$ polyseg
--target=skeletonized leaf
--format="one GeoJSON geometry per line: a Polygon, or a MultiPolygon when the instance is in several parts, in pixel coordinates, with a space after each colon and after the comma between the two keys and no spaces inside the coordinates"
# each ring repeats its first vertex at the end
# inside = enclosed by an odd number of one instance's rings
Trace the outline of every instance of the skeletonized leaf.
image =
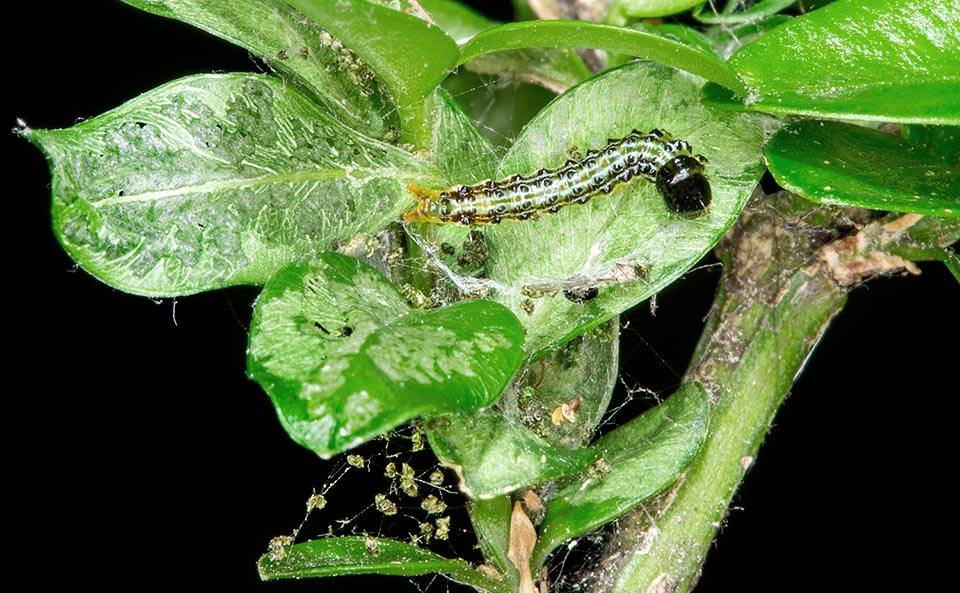
{"type": "Polygon", "coordinates": [[[315,263],[295,264],[280,271],[268,284],[256,304],[248,354],[248,371],[268,392],[290,437],[323,457],[330,457],[386,432],[416,416],[472,411],[494,402],[519,367],[522,356],[523,331],[515,317],[503,306],[484,300],[467,301],[430,311],[411,310],[394,286],[372,266],[335,253],[324,253],[315,263]]]}
{"type": "Polygon", "coordinates": [[[292,87],[270,77],[247,74],[193,76],[168,83],[94,119],[65,130],[24,130],[20,132],[47,153],[52,171],[54,228],[61,242],[76,262],[106,283],[128,292],[153,296],[183,295],[231,285],[264,283],[278,268],[330,248],[333,243],[361,232],[376,232],[395,218],[413,201],[404,189],[410,180],[435,177],[433,169],[404,151],[348,129],[292,87]]]}
{"type": "Polygon", "coordinates": [[[570,152],[605,146],[609,138],[621,138],[635,128],[643,132],[658,128],[690,143],[694,152],[707,157],[706,173],[712,186],[713,200],[706,214],[693,220],[673,214],[651,183],[636,178],[608,195],[596,197],[587,204],[569,206],[554,214],[545,213],[537,220],[502,222],[486,231],[489,253],[486,264],[491,287],[499,291],[494,298],[512,308],[528,329],[527,349],[533,354],[545,352],[651,296],[684,273],[715,245],[737,218],[763,172],[761,149],[766,134],[764,117],[709,108],[698,101],[702,79],[653,63],[635,63],[599,75],[557,98],[530,123],[502,161],[498,177],[532,173],[542,167],[556,167],[569,158],[570,152]],[[598,287],[597,298],[576,303],[562,296],[563,289],[598,287]],[[543,296],[528,296],[532,289],[543,296]]]}
{"type": "Polygon", "coordinates": [[[281,0],[123,0],[129,4],[146,11],[190,24],[246,49],[261,58],[271,67],[351,128],[377,139],[387,140],[399,130],[400,122],[393,99],[378,77],[362,59],[331,34],[281,0]]]}
{"type": "Polygon", "coordinates": [[[315,0],[285,0],[291,5],[334,35],[361,57],[387,86],[396,101],[402,119],[419,109],[420,104],[446,77],[455,63],[458,53],[455,42],[440,29],[415,16],[360,0],[319,1],[315,0]]]}

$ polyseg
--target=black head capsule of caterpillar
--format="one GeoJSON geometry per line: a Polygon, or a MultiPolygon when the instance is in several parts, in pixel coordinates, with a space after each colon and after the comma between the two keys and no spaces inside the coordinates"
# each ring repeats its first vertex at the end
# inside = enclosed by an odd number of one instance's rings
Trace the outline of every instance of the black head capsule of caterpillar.
{"type": "Polygon", "coordinates": [[[709,181],[704,172],[704,164],[701,159],[685,154],[681,154],[670,159],[657,170],[655,182],[657,190],[670,209],[679,215],[688,218],[697,218],[705,213],[712,200],[712,191],[709,181]]]}

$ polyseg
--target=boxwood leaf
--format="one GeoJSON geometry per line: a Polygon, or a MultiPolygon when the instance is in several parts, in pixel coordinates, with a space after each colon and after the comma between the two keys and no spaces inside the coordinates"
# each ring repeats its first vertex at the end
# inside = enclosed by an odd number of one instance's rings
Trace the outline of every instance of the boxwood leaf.
{"type": "Polygon", "coordinates": [[[361,232],[378,232],[414,202],[405,189],[409,181],[439,176],[428,164],[399,149],[349,129],[294,88],[269,76],[246,74],[192,76],[168,83],[96,118],[62,130],[20,130],[48,156],[52,174],[54,230],[64,247],[81,266],[108,284],[128,292],[152,296],[182,295],[231,285],[264,283],[279,267],[329,249],[335,241],[347,239],[361,232]]]}
{"type": "Polygon", "coordinates": [[[330,32],[361,57],[385,83],[394,97],[402,116],[418,109],[421,103],[447,76],[456,63],[458,52],[456,43],[440,29],[417,17],[361,0],[285,0],[292,6],[330,32]]]}
{"type": "Polygon", "coordinates": [[[433,163],[449,182],[453,179],[468,183],[478,182],[493,175],[500,156],[473,122],[446,90],[439,88],[431,98],[434,105],[433,125],[430,145],[433,163]],[[467,171],[472,176],[466,180],[461,176],[467,171]]]}
{"type": "Polygon", "coordinates": [[[467,301],[430,311],[410,310],[400,293],[379,271],[357,260],[333,253],[322,254],[315,263],[294,264],[282,270],[268,283],[256,304],[250,335],[248,370],[272,398],[281,422],[293,439],[325,458],[360,444],[417,416],[472,411],[490,404],[498,397],[521,364],[523,332],[518,321],[506,307],[484,300],[467,301]]]}
{"type": "Polygon", "coordinates": [[[469,501],[468,508],[474,531],[486,562],[493,564],[498,570],[502,574],[516,585],[519,581],[519,574],[516,568],[509,559],[510,537],[510,524],[512,508],[511,496],[505,495],[487,499],[476,499],[469,501]]]}
{"type": "Polygon", "coordinates": [[[677,216],[666,205],[651,183],[636,179],[607,195],[526,221],[507,221],[486,229],[488,286],[498,291],[490,297],[511,307],[528,329],[527,348],[533,357],[551,350],[657,292],[692,267],[725,233],[736,220],[764,170],[761,150],[768,128],[767,118],[709,108],[699,102],[700,79],[655,63],[637,62],[599,75],[563,94],[531,121],[501,163],[498,178],[535,172],[542,167],[556,167],[569,158],[570,152],[605,146],[609,138],[621,138],[635,128],[644,132],[658,128],[690,143],[694,152],[705,156],[714,199],[707,213],[693,220],[677,216]],[[597,288],[596,298],[574,302],[560,295],[570,285],[597,288]]]}
{"type": "Polygon", "coordinates": [[[539,537],[533,556],[532,567],[540,567],[551,551],[564,542],[613,520],[645,500],[669,487],[689,465],[702,445],[707,433],[709,410],[705,392],[699,384],[688,382],[664,402],[601,438],[594,446],[603,453],[602,463],[594,464],[589,470],[567,480],[548,505],[547,512],[539,528],[539,537]]]}
{"type": "Polygon", "coordinates": [[[832,122],[799,121],[783,129],[772,137],[765,153],[770,171],[781,186],[816,202],[885,210],[955,217],[960,216],[960,152],[951,144],[916,144],[896,135],[855,125],[832,122]]]}
{"type": "Polygon", "coordinates": [[[375,138],[385,140],[395,134],[400,125],[395,103],[383,83],[364,61],[339,40],[281,0],[123,0],[129,4],[151,13],[185,22],[244,48],[262,59],[288,82],[295,85],[349,127],[375,138]]]}
{"type": "Polygon", "coordinates": [[[621,25],[629,21],[627,20],[666,16],[681,12],[699,4],[703,0],[612,0],[607,18],[609,23],[621,25]]]}
{"type": "Polygon", "coordinates": [[[427,423],[429,439],[434,451],[443,463],[457,467],[462,479],[461,489],[474,499],[483,499],[554,480],[580,471],[600,455],[602,451],[584,446],[594,439],[594,430],[607,410],[618,372],[619,326],[616,319],[580,336],[549,355],[529,365],[519,376],[527,378],[508,390],[495,407],[470,415],[450,415],[427,423]],[[573,416],[561,417],[556,412],[564,405],[570,406],[575,399],[573,416]]]}
{"type": "Polygon", "coordinates": [[[687,71],[712,81],[738,93],[744,90],[742,83],[726,64],[711,52],[701,51],[695,47],[655,34],[621,27],[581,21],[550,20],[546,21],[529,21],[505,24],[479,33],[462,46],[459,63],[464,63],[479,56],[493,52],[540,47],[556,47],[601,49],[655,60],[687,71]]]}
{"type": "Polygon", "coordinates": [[[462,559],[448,559],[414,545],[393,540],[368,536],[344,536],[320,539],[278,548],[274,551],[261,557],[258,562],[258,569],[262,580],[293,579],[358,574],[377,574],[410,577],[437,573],[453,580],[490,593],[509,593],[510,589],[506,584],[484,575],[462,559]]]}
{"type": "Polygon", "coordinates": [[[470,497],[484,499],[511,492],[523,487],[542,483],[581,470],[600,456],[600,451],[588,448],[570,449],[551,445],[522,424],[509,420],[496,408],[469,415],[451,415],[428,424],[429,443],[441,462],[457,467],[462,478],[461,489],[470,497]]]}
{"type": "Polygon", "coordinates": [[[960,18],[960,5],[952,0],[889,0],[881,2],[863,2],[856,0],[839,0],[779,26],[748,44],[730,58],[729,63],[750,89],[746,103],[749,109],[778,113],[800,114],[829,118],[882,120],[910,123],[960,124],[960,18]]]}

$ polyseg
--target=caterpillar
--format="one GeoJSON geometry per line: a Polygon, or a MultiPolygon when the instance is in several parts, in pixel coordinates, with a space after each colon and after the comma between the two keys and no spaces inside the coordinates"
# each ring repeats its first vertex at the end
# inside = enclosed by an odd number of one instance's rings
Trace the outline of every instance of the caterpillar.
{"type": "Polygon", "coordinates": [[[553,213],[570,204],[582,204],[599,195],[607,194],[635,177],[641,177],[653,183],[669,208],[680,216],[694,219],[705,212],[712,198],[711,187],[704,171],[706,160],[702,155],[693,155],[688,142],[674,139],[667,133],[655,129],[646,134],[635,130],[623,138],[610,140],[604,148],[590,150],[580,159],[572,159],[554,169],[542,169],[528,176],[514,175],[500,181],[488,180],[475,185],[459,185],[443,190],[432,189],[410,184],[408,190],[417,200],[417,206],[404,214],[404,221],[467,225],[491,225],[506,220],[524,220],[538,217],[543,212],[553,213]]]}

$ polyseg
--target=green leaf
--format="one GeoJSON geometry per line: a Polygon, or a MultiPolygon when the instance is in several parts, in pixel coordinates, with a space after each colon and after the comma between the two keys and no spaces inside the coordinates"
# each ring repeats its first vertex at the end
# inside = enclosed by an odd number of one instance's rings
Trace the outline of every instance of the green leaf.
{"type": "Polygon", "coordinates": [[[948,269],[957,281],[960,284],[960,256],[951,251],[945,255],[943,262],[948,269]]]}
{"type": "Polygon", "coordinates": [[[655,60],[695,74],[739,93],[745,90],[743,85],[724,62],[711,53],[655,34],[607,25],[578,21],[551,20],[510,23],[481,32],[461,47],[460,64],[490,52],[539,47],[595,48],[655,60]]]}
{"type": "MultiPolygon", "coordinates": [[[[858,0],[841,0],[785,23],[745,46],[730,58],[729,63],[750,89],[746,104],[747,109],[775,113],[808,115],[825,118],[876,120],[909,123],[960,124],[960,16],[960,6],[954,0],[892,0],[881,2],[862,2],[858,0]]],[[[726,102],[722,94],[715,89],[711,96],[718,102],[726,102]]]]}
{"type": "Polygon", "coordinates": [[[671,212],[651,183],[636,179],[608,196],[597,197],[586,204],[570,206],[535,220],[501,223],[486,230],[488,255],[486,261],[490,298],[508,305],[522,320],[528,331],[526,346],[531,360],[644,300],[686,272],[712,248],[736,220],[764,170],[761,153],[767,119],[705,107],[697,101],[701,80],[654,63],[636,63],[604,73],[578,86],[549,105],[528,126],[501,163],[498,177],[529,173],[564,163],[572,148],[581,152],[606,145],[608,138],[621,138],[635,128],[645,132],[657,128],[690,142],[694,152],[706,156],[714,200],[706,215],[690,221],[671,212]],[[569,284],[598,287],[598,297],[585,302],[572,302],[559,294],[569,284]],[[530,297],[530,288],[555,287],[554,293],[530,297]]]}
{"type": "Polygon", "coordinates": [[[377,139],[390,140],[401,125],[392,97],[368,65],[342,43],[281,0],[123,0],[129,4],[148,12],[188,23],[248,50],[262,59],[270,66],[349,127],[377,139]]]}
{"type": "Polygon", "coordinates": [[[476,410],[496,400],[519,367],[522,357],[523,331],[517,320],[505,307],[488,301],[467,301],[431,311],[410,310],[395,287],[375,269],[354,259],[328,252],[312,264],[295,264],[281,271],[267,284],[255,307],[248,354],[248,370],[270,395],[283,425],[294,440],[326,458],[375,437],[419,415],[435,415],[476,410]]]}
{"type": "Polygon", "coordinates": [[[546,514],[539,528],[539,536],[531,564],[535,571],[545,560],[549,553],[564,542],[583,534],[614,519],[670,486],[691,463],[706,438],[709,414],[706,394],[700,384],[686,383],[666,401],[601,438],[594,447],[603,451],[602,464],[594,464],[589,471],[568,480],[549,502],[546,514]]]}
{"type": "Polygon", "coordinates": [[[879,246],[883,253],[898,256],[913,262],[928,261],[941,261],[956,277],[959,270],[957,255],[950,246],[960,240],[960,217],[947,218],[943,217],[924,216],[903,231],[904,219],[898,214],[890,214],[882,222],[893,223],[880,228],[885,232],[875,234],[865,233],[863,239],[857,246],[860,252],[866,257],[870,257],[873,247],[872,243],[878,240],[886,240],[879,246]]]}
{"type": "Polygon", "coordinates": [[[462,110],[446,90],[440,88],[435,94],[433,99],[435,103],[431,148],[433,162],[447,180],[460,179],[465,172],[471,176],[461,182],[474,183],[490,177],[494,174],[499,159],[499,155],[473,122],[462,110]]]}
{"type": "Polygon", "coordinates": [[[279,267],[331,248],[332,244],[361,232],[376,232],[398,217],[413,201],[405,189],[410,181],[438,176],[435,170],[406,152],[348,129],[295,89],[269,76],[244,74],[194,76],[169,83],[96,118],[64,130],[24,130],[20,132],[48,155],[52,172],[54,228],[63,246],[80,265],[111,286],[133,293],[155,296],[183,295],[231,285],[264,283],[279,267]]]}
{"type": "Polygon", "coordinates": [[[582,335],[551,354],[531,364],[518,376],[526,377],[523,388],[515,384],[493,408],[471,415],[452,415],[427,423],[429,440],[435,453],[444,464],[457,467],[462,479],[461,489],[473,498],[484,499],[553,480],[581,470],[598,457],[602,451],[583,447],[593,440],[595,429],[606,412],[618,374],[619,325],[616,319],[582,335]],[[573,418],[565,417],[558,424],[553,418],[554,411],[564,405],[570,406],[575,399],[573,418]]]}
{"type": "Polygon", "coordinates": [[[583,469],[600,455],[600,451],[589,449],[568,449],[551,445],[514,419],[506,418],[497,408],[470,415],[448,416],[428,424],[428,438],[433,450],[442,463],[457,467],[462,477],[461,490],[472,498],[486,499],[512,492],[521,488],[549,481],[583,469]]]}
{"type": "Polygon", "coordinates": [[[816,202],[885,210],[955,217],[960,216],[960,151],[949,145],[918,145],[892,134],[850,124],[828,122],[800,121],[781,130],[770,140],[765,153],[770,171],[781,186],[816,202]]]}
{"type": "Polygon", "coordinates": [[[458,54],[456,44],[440,29],[416,17],[359,0],[285,0],[292,6],[327,30],[362,58],[384,82],[393,94],[405,123],[418,112],[421,103],[447,76],[456,63],[458,54]]]}
{"type": "Polygon", "coordinates": [[[606,22],[622,26],[632,19],[637,19],[666,16],[679,13],[699,4],[704,0],[614,0],[610,7],[606,22]]]}
{"type": "Polygon", "coordinates": [[[515,566],[509,559],[510,527],[512,508],[511,496],[505,495],[483,500],[477,499],[468,502],[469,514],[474,527],[474,531],[486,562],[494,564],[501,574],[513,584],[512,590],[516,590],[516,586],[519,581],[519,574],[515,566]]]}
{"type": "Polygon", "coordinates": [[[511,590],[503,584],[482,574],[465,561],[459,559],[451,560],[413,545],[383,538],[356,536],[346,536],[320,539],[278,548],[274,551],[261,557],[258,562],[258,569],[262,580],[294,579],[357,574],[377,574],[410,577],[438,573],[454,581],[493,593],[507,593],[511,590]]]}

